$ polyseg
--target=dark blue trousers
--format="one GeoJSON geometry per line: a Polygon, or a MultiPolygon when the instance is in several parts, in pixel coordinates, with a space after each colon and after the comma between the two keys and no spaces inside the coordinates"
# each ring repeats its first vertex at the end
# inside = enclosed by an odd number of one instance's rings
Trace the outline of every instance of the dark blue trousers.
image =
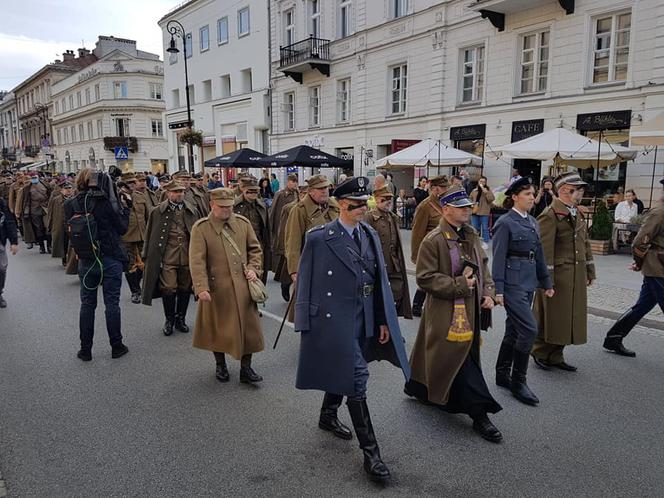
{"type": "Polygon", "coordinates": [[[664,311],[664,278],[658,277],[648,277],[644,277],[639,297],[635,305],[625,312],[613,326],[609,331],[607,335],[612,336],[618,335],[625,337],[638,322],[658,304],[661,310],[664,311]]]}
{"type": "Polygon", "coordinates": [[[95,312],[97,305],[98,286],[101,281],[105,311],[106,326],[111,346],[117,345],[122,342],[121,325],[121,314],[119,302],[122,284],[123,263],[115,258],[102,257],[103,275],[99,264],[91,260],[80,260],[78,266],[78,274],[81,282],[80,291],[81,304],[79,318],[81,349],[92,349],[94,332],[95,312]]]}

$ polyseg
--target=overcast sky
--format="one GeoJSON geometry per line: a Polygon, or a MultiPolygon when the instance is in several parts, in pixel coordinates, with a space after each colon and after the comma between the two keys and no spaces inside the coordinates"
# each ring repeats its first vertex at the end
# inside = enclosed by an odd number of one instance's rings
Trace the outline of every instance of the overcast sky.
{"type": "Polygon", "coordinates": [[[161,42],[161,31],[157,25],[157,20],[183,0],[113,0],[100,2],[95,0],[2,0],[0,31],[0,90],[10,90],[46,64],[55,60],[67,49],[75,50],[81,47],[83,41],[86,48],[93,49],[99,34],[136,40],[138,49],[158,54],[163,58],[161,42]]]}

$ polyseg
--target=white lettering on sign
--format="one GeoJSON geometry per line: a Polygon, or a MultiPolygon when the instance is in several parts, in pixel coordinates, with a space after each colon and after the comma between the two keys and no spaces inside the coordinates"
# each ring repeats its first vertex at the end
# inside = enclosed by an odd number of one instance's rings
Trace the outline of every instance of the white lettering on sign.
{"type": "Polygon", "coordinates": [[[309,139],[305,139],[304,141],[304,145],[311,147],[316,148],[324,147],[324,137],[320,137],[317,135],[309,139]]]}

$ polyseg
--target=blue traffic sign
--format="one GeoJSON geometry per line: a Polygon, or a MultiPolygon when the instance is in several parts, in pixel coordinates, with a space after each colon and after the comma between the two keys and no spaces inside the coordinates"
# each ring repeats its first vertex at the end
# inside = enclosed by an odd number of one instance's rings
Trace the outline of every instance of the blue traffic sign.
{"type": "Polygon", "coordinates": [[[128,160],[128,147],[114,147],[114,152],[116,161],[117,160],[128,160]]]}

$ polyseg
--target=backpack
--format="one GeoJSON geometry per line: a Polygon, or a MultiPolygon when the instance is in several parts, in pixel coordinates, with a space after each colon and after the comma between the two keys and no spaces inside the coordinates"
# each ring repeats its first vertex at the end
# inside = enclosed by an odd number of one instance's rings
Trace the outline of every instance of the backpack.
{"type": "Polygon", "coordinates": [[[74,213],[67,222],[67,229],[71,246],[79,259],[88,260],[100,257],[100,247],[97,224],[93,214],[94,204],[94,199],[88,207],[88,198],[86,195],[83,208],[81,205],[77,196],[71,201],[74,213]]]}

